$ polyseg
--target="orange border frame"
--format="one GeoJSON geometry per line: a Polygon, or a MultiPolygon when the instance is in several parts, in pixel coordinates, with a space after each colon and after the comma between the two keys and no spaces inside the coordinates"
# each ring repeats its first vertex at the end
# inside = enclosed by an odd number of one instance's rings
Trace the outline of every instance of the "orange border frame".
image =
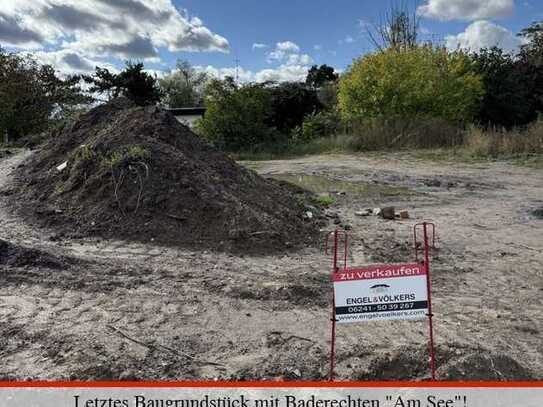
{"type": "Polygon", "coordinates": [[[322,381],[170,381],[88,381],[30,381],[26,382],[14,381],[0,381],[0,388],[132,388],[209,388],[213,389],[230,388],[358,388],[543,388],[543,381],[512,381],[508,382],[498,381],[422,381],[418,382],[400,381],[338,381],[334,382],[322,381]]]}

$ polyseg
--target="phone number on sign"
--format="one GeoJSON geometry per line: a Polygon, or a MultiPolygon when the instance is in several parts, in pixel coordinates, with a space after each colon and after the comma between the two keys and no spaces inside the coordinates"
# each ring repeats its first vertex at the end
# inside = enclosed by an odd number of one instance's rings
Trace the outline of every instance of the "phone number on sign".
{"type": "Polygon", "coordinates": [[[411,309],[415,308],[415,302],[399,302],[401,303],[383,304],[362,305],[355,307],[348,307],[347,313],[351,314],[355,314],[363,312],[372,312],[389,311],[393,311],[411,309]]]}

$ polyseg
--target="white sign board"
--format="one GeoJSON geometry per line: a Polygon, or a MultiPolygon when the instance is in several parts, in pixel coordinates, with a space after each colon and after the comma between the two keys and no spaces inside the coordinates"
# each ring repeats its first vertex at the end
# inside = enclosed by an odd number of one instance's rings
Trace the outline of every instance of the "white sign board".
{"type": "Polygon", "coordinates": [[[338,323],[360,322],[376,320],[412,319],[426,318],[428,311],[427,276],[425,265],[419,264],[398,264],[396,265],[380,265],[357,269],[345,269],[333,274],[336,319],[338,323]]]}

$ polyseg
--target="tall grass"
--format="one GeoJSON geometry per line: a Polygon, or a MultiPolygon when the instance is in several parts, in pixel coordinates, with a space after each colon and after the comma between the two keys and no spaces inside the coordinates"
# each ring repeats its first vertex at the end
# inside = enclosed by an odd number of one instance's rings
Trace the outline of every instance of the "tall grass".
{"type": "Polygon", "coordinates": [[[501,128],[491,128],[485,129],[478,127],[470,127],[466,132],[464,146],[467,151],[474,156],[479,157],[490,157],[494,158],[502,156],[506,156],[510,157],[543,154],[543,121],[541,119],[529,125],[524,129],[516,129],[508,130],[501,128]]]}
{"type": "Polygon", "coordinates": [[[458,126],[449,123],[443,120],[434,118],[418,118],[410,119],[394,118],[363,120],[351,120],[343,125],[344,134],[348,135],[351,141],[350,149],[357,151],[388,150],[393,149],[450,147],[460,145],[463,140],[463,130],[458,126]]]}
{"type": "Polygon", "coordinates": [[[431,118],[409,120],[397,118],[384,119],[362,120],[343,122],[339,125],[337,133],[326,137],[318,137],[300,142],[288,141],[267,146],[261,146],[256,150],[234,153],[234,158],[242,160],[259,160],[289,158],[297,156],[328,153],[375,151],[415,150],[422,151],[441,151],[440,156],[452,154],[469,158],[520,158],[524,162],[534,159],[539,163],[543,155],[543,118],[524,128],[517,128],[509,130],[500,128],[485,128],[473,125],[467,128],[451,124],[442,120],[431,118]]]}

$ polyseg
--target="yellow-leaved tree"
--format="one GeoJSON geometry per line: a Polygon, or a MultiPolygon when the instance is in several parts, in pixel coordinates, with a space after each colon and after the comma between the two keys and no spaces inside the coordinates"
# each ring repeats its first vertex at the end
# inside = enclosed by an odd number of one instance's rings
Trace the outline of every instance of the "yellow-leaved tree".
{"type": "Polygon", "coordinates": [[[484,91],[482,78],[474,72],[472,59],[465,53],[458,51],[451,52],[446,49],[425,45],[403,49],[391,48],[366,55],[355,61],[341,78],[339,88],[339,105],[344,118],[380,118],[397,117],[411,119],[419,117],[437,118],[452,122],[463,123],[471,121],[477,113],[484,91]]]}

